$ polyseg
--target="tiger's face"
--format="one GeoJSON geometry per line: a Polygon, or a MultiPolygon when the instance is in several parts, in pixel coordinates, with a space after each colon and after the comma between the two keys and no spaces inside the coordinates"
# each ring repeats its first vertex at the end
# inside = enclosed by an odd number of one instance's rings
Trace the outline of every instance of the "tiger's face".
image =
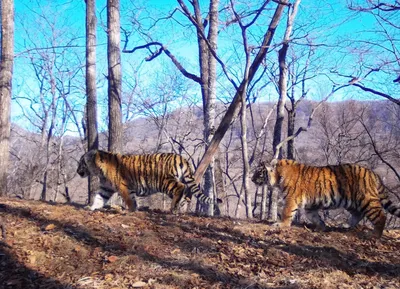
{"type": "Polygon", "coordinates": [[[267,184],[269,184],[269,180],[268,182],[269,176],[269,172],[270,172],[272,168],[268,167],[264,162],[260,162],[255,171],[251,179],[253,183],[254,183],[259,186],[267,184]]]}
{"type": "Polygon", "coordinates": [[[77,172],[82,178],[88,177],[89,173],[90,174],[87,163],[85,159],[85,155],[83,155],[80,160],[78,165],[77,172]]]}

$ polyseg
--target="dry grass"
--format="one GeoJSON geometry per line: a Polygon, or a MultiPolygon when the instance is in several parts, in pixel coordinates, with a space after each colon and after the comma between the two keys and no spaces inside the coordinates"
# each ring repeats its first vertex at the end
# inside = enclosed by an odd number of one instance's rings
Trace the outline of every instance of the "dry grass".
{"type": "Polygon", "coordinates": [[[5,224],[7,240],[0,243],[0,288],[172,288],[398,288],[400,283],[400,231],[386,231],[382,240],[372,241],[366,238],[366,233],[334,229],[323,233],[313,232],[305,228],[295,227],[285,230],[280,230],[265,224],[227,219],[198,217],[189,215],[176,216],[158,211],[129,213],[116,211],[90,212],[74,206],[10,199],[0,199],[0,219],[5,224]]]}

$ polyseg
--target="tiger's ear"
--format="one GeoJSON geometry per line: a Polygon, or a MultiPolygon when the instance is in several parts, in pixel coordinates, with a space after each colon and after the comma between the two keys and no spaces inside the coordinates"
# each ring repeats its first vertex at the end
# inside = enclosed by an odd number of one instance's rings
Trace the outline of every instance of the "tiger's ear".
{"type": "Polygon", "coordinates": [[[91,149],[93,150],[88,151],[85,156],[85,160],[93,161],[98,151],[95,149],[91,149]]]}

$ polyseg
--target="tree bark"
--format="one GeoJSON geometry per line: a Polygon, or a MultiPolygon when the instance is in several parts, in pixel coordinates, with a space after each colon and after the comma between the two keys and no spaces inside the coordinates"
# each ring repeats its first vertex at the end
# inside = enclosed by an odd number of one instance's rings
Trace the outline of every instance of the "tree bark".
{"type": "Polygon", "coordinates": [[[241,108],[241,139],[242,149],[243,169],[243,173],[242,182],[244,193],[245,198],[246,218],[253,218],[251,198],[249,191],[249,181],[248,174],[249,176],[250,166],[248,160],[249,159],[248,155],[247,134],[247,124],[246,101],[246,94],[243,94],[241,108]]]}
{"type": "Polygon", "coordinates": [[[121,91],[121,72],[120,49],[120,0],[107,0],[107,21],[108,43],[107,50],[108,48],[108,99],[109,121],[109,133],[108,148],[110,152],[122,152],[122,114],[121,91]]]}
{"type": "MultiPolygon", "coordinates": [[[[299,4],[301,0],[296,0],[294,4],[291,12],[288,12],[288,17],[287,24],[284,36],[282,47],[279,51],[278,55],[279,71],[279,80],[278,84],[279,94],[279,98],[277,108],[277,115],[276,122],[274,127],[273,140],[273,150],[274,156],[282,157],[281,146],[279,148],[278,146],[281,142],[282,132],[282,128],[285,115],[285,105],[287,97],[287,93],[288,69],[286,59],[288,48],[289,48],[290,38],[292,32],[294,20],[296,16],[299,4]]],[[[276,189],[272,189],[270,195],[269,205],[270,211],[269,210],[270,218],[273,222],[277,220],[277,209],[278,193],[276,189]]]]}
{"type": "Polygon", "coordinates": [[[1,52],[0,85],[0,196],[5,196],[7,192],[7,176],[9,161],[9,153],[10,123],[11,98],[12,94],[12,75],[13,71],[14,45],[14,4],[13,0],[2,0],[1,5],[1,52]]]}
{"type": "MultiPolygon", "coordinates": [[[[95,8],[96,4],[96,0],[86,0],[86,94],[87,100],[86,104],[87,146],[88,151],[92,149],[98,149],[98,137],[97,114],[97,102],[96,79],[96,31],[97,21],[95,8]]],[[[89,176],[88,181],[88,202],[90,205],[98,186],[98,179],[89,176]]]]}
{"type": "MultiPolygon", "coordinates": [[[[295,133],[295,125],[296,111],[294,106],[292,106],[292,110],[289,110],[288,113],[288,126],[287,133],[289,137],[295,133]]],[[[288,141],[287,146],[287,159],[291,159],[294,160],[294,139],[292,139],[288,141]]]]}
{"type": "MultiPolygon", "coordinates": [[[[277,108],[277,115],[273,135],[273,151],[275,156],[277,146],[281,141],[282,127],[285,115],[285,105],[287,97],[287,71],[286,56],[289,44],[285,42],[282,47],[279,51],[278,57],[279,69],[279,82],[278,86],[279,90],[279,98],[277,108]]],[[[280,150],[279,154],[279,158],[283,157],[282,156],[282,152],[280,150]]]]}
{"type": "Polygon", "coordinates": [[[195,173],[195,179],[198,184],[217,151],[218,147],[226,132],[238,114],[240,109],[242,94],[246,93],[245,89],[248,83],[250,83],[254,77],[261,63],[265,58],[266,54],[268,51],[273,37],[280,20],[284,8],[287,4],[288,0],[282,0],[276,9],[267,31],[264,36],[263,42],[250,68],[248,79],[243,79],[230,105],[214,135],[195,173]]]}
{"type": "MultiPolygon", "coordinates": [[[[212,138],[214,133],[215,117],[216,87],[216,68],[217,62],[215,58],[208,48],[206,43],[202,40],[202,38],[199,34],[199,41],[207,53],[201,55],[208,57],[204,60],[208,63],[204,68],[206,70],[203,74],[203,66],[201,75],[202,79],[205,83],[204,88],[207,92],[203,97],[204,113],[204,135],[207,147],[212,138]]],[[[208,40],[212,49],[213,49],[216,54],[217,48],[218,26],[218,10],[219,0],[211,0],[209,10],[209,23],[208,40]]],[[[206,172],[204,180],[204,193],[214,200],[216,191],[215,182],[215,159],[213,158],[206,172]]],[[[213,202],[207,206],[207,215],[214,216],[214,204],[213,202]]]]}

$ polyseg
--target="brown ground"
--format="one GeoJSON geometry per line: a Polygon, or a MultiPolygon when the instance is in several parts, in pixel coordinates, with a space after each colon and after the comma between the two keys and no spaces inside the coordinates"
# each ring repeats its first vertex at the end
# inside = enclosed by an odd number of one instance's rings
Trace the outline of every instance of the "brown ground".
{"type": "Polygon", "coordinates": [[[175,216],[167,213],[156,211],[130,213],[114,211],[92,212],[73,206],[12,199],[0,199],[0,218],[7,228],[6,241],[0,241],[0,288],[116,288],[310,288],[400,288],[400,231],[385,232],[383,238],[377,242],[366,239],[366,233],[358,231],[334,230],[321,233],[298,227],[282,230],[260,223],[217,218],[209,218],[186,215],[175,216]]]}

